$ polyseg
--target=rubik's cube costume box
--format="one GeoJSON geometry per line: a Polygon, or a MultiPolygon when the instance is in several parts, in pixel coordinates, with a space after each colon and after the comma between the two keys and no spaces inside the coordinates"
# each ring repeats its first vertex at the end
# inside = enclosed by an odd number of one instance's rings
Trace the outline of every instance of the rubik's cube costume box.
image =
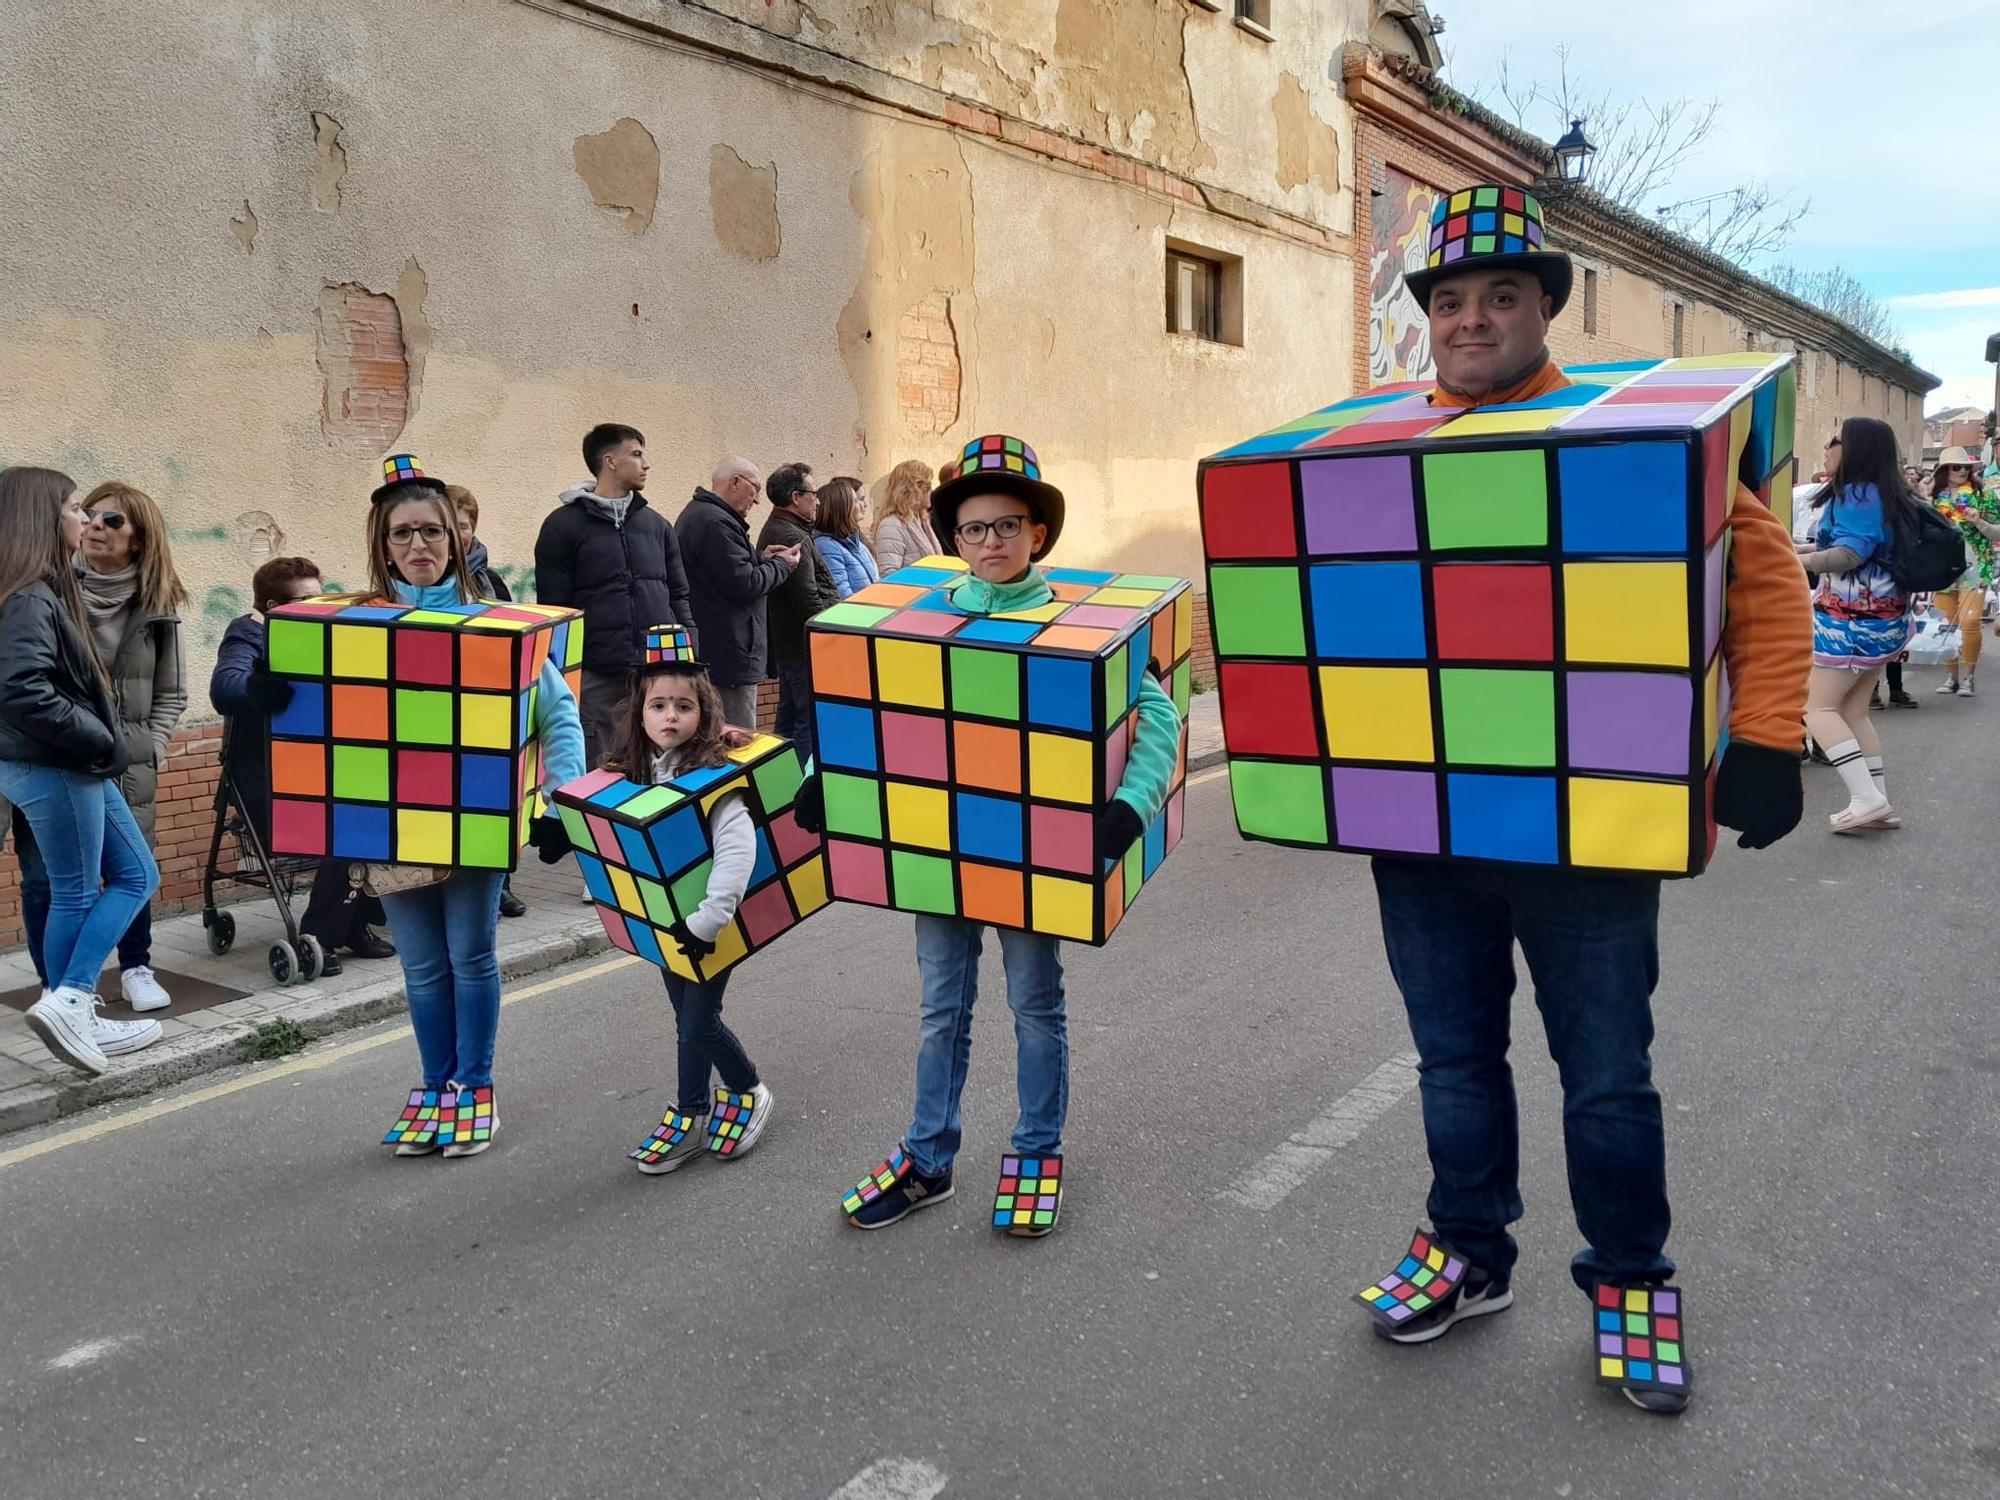
{"type": "Polygon", "coordinates": [[[648,664],[663,662],[691,662],[695,660],[695,651],[690,633],[682,626],[676,623],[651,626],[646,633],[645,659],[648,664]]]}
{"type": "Polygon", "coordinates": [[[1764,503],[1788,507],[1796,380],[1789,356],[1747,353],[1572,367],[1569,387],[1518,404],[1461,410],[1427,404],[1428,383],[1384,388],[1311,414],[1203,461],[1198,479],[1224,728],[1238,828],[1247,837],[1299,846],[1586,870],[1696,875],[1713,852],[1712,778],[1729,692],[1719,650],[1725,614],[1729,512],[1740,476],[1764,503]]]}
{"type": "Polygon", "coordinates": [[[762,734],[731,754],[726,767],[697,770],[660,785],[644,786],[602,769],[556,790],[552,797],[608,936],[615,946],[691,980],[711,980],[826,905],[828,896],[819,839],[799,829],[791,808],[803,773],[791,743],[762,734]],[[705,900],[714,853],[708,815],[717,800],[731,791],[742,794],[757,834],[753,872],[736,915],[716,938],[715,952],[697,962],[689,960],[665,930],[690,915],[705,900]]]}
{"type": "Polygon", "coordinates": [[[576,611],[551,606],[478,602],[432,610],[381,601],[313,600],[275,608],[268,621],[269,669],[294,686],[290,704],[271,719],[272,852],[376,862],[510,871],[540,811],[541,752],[535,731],[538,684],[545,663],[554,659],[575,694],[582,670],[583,620],[576,611]]]}
{"type": "Polygon", "coordinates": [[[969,615],[950,603],[949,590],[966,576],[964,562],[935,556],[904,568],[816,615],[807,628],[831,891],[840,900],[952,916],[1094,944],[1106,942],[1142,886],[1180,839],[1184,812],[1185,727],[1173,786],[1158,817],[1121,861],[1107,866],[1095,856],[1095,817],[1122,781],[1142,675],[1155,666],[1186,719],[1193,599],[1186,579],[1056,567],[1042,570],[1055,598],[1043,606],[1013,614],[969,615]]]}

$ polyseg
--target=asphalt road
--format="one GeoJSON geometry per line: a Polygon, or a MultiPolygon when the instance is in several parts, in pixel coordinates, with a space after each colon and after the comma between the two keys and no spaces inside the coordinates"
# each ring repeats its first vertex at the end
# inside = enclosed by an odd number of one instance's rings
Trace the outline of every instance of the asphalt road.
{"type": "Polygon", "coordinates": [[[1989,874],[2000,789],[1990,771],[2000,704],[1924,698],[1925,710],[1887,720],[1902,833],[1840,841],[1817,829],[1841,799],[1827,771],[1810,777],[1808,828],[1768,853],[1729,852],[1702,880],[1668,887],[1658,1044],[1697,1404],[1680,1420],[1647,1416],[1594,1385],[1587,1310],[1565,1275],[1576,1238],[1566,1201],[1554,1076],[1525,994],[1517,1011],[1526,1200],[1515,1309],[1412,1351],[1374,1341],[1350,1293],[1394,1260],[1421,1213],[1426,1174],[1402,1016],[1383,963],[1365,862],[1238,842],[1219,779],[1191,793],[1188,838],[1107,950],[1068,949],[1074,1065],[1064,1222],[1045,1242],[996,1239],[983,1214],[1013,1109],[1010,1029],[992,953],[967,1098],[959,1197],[885,1233],[849,1231],[836,1201],[898,1138],[909,1108],[915,981],[907,917],[839,907],[750,964],[728,1006],[780,1103],[768,1136],[745,1161],[645,1179],[623,1157],[660,1114],[672,1081],[671,1018],[653,970],[599,961],[519,990],[501,1026],[501,1142],[475,1161],[393,1160],[375,1143],[417,1070],[405,1027],[351,1034],[300,1058],[80,1120],[0,1146],[0,1493],[9,1496],[776,1496],[864,1500],[1006,1496],[1984,1496],[2000,1492],[1999,1300],[1985,1282],[2000,1202],[1994,1166],[2000,1078],[1989,874]]]}

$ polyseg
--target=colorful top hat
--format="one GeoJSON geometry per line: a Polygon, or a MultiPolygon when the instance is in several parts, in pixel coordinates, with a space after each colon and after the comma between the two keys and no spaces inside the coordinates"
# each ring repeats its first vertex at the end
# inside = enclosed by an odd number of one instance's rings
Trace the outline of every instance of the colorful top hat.
{"type": "Polygon", "coordinates": [[[1066,507],[1062,491],[1043,480],[1036,453],[1019,438],[1002,435],[986,435],[967,442],[957,460],[947,468],[945,478],[932,493],[930,505],[933,529],[944,544],[951,545],[958,506],[970,495],[995,492],[1014,495],[1026,501],[1047,531],[1043,543],[1030,560],[1038,561],[1054,548],[1063,526],[1066,507]]]}
{"type": "Polygon", "coordinates": [[[421,488],[443,495],[447,493],[445,482],[427,475],[413,454],[396,454],[383,459],[384,482],[372,493],[371,502],[377,504],[402,496],[406,488],[421,488]]]}
{"type": "Polygon", "coordinates": [[[1533,195],[1519,188],[1489,184],[1466,188],[1438,199],[1433,208],[1425,269],[1406,273],[1405,283],[1418,302],[1428,310],[1430,292],[1439,281],[1460,272],[1523,269],[1533,271],[1554,303],[1553,313],[1561,313],[1571,292],[1574,270],[1567,255],[1546,246],[1542,207],[1533,195]]]}

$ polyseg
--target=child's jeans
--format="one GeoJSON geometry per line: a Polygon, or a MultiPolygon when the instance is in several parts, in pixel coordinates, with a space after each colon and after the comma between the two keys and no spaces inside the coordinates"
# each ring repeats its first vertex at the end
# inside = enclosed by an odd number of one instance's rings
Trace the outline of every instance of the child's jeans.
{"type": "MultiPolygon", "coordinates": [[[[983,923],[919,914],[915,919],[916,945],[922,984],[922,1012],[914,1114],[904,1142],[917,1171],[930,1178],[950,1170],[961,1143],[960,1097],[967,1076],[983,923]]],[[[1012,1149],[1023,1154],[1059,1154],[1067,1108],[1069,1059],[1063,978],[1057,938],[1002,928],[998,930],[1017,1042],[1017,1089],[1020,1111],[1012,1136],[1012,1149]]]]}
{"type": "Polygon", "coordinates": [[[722,1001],[731,972],[726,972],[707,982],[694,982],[666,970],[664,983],[677,1020],[678,1054],[678,1109],[681,1114],[704,1115],[710,1111],[709,1085],[711,1066],[731,1092],[748,1092],[759,1084],[759,1073],[735,1035],[721,1019],[722,1001]]]}

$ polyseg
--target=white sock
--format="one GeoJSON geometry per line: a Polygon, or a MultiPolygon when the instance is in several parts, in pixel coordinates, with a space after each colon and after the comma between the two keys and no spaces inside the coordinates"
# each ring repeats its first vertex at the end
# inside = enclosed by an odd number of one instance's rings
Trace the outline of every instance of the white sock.
{"type": "Polygon", "coordinates": [[[1883,758],[1879,756],[1864,757],[1875,792],[1886,800],[1886,781],[1883,758]]]}
{"type": "Polygon", "coordinates": [[[1872,803],[1876,796],[1873,779],[1861,751],[1858,740],[1851,738],[1838,744],[1824,747],[1829,761],[1840,775],[1850,794],[1850,805],[1872,803]]]}

